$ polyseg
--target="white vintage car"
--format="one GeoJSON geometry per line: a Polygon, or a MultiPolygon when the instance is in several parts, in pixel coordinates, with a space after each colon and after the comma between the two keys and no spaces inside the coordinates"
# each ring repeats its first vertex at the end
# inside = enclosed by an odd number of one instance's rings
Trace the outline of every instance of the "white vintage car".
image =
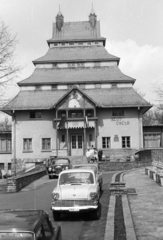
{"type": "Polygon", "coordinates": [[[56,188],[53,190],[52,195],[52,206],[53,216],[54,220],[59,220],[62,212],[90,212],[92,217],[96,220],[99,219],[100,215],[100,203],[99,205],[100,191],[99,183],[96,179],[96,175],[94,170],[86,169],[71,169],[69,170],[65,170],[60,173],[59,176],[56,188]]]}

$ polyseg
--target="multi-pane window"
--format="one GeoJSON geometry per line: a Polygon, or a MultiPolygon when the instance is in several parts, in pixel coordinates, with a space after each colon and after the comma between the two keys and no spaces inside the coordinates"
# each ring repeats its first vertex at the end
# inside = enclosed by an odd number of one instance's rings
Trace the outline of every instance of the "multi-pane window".
{"type": "Polygon", "coordinates": [[[11,152],[11,134],[1,134],[0,137],[0,152],[11,152]]]}
{"type": "Polygon", "coordinates": [[[41,111],[31,111],[30,114],[30,118],[33,119],[40,119],[41,117],[41,111]]]}
{"type": "Polygon", "coordinates": [[[130,148],[131,142],[130,141],[130,137],[129,136],[126,136],[122,137],[122,148],[130,148]]]}
{"type": "Polygon", "coordinates": [[[26,151],[32,151],[32,138],[24,138],[23,141],[23,150],[26,151]]]}
{"type": "Polygon", "coordinates": [[[110,141],[110,137],[102,137],[102,148],[107,149],[111,147],[110,141]]]}
{"type": "Polygon", "coordinates": [[[124,116],[124,109],[113,109],[112,112],[112,116],[115,117],[119,117],[124,116]]]}
{"type": "Polygon", "coordinates": [[[49,138],[42,138],[42,150],[51,150],[51,139],[49,138]]]}

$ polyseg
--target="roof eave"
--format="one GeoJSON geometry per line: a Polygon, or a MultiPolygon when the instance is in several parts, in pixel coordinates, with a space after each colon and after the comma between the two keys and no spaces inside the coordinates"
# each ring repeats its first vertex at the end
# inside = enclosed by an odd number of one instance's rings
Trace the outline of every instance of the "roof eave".
{"type": "MultiPolygon", "coordinates": [[[[59,82],[47,82],[49,83],[45,82],[38,82],[32,83],[34,82],[28,83],[30,82],[26,83],[18,83],[18,86],[27,86],[31,85],[29,86],[42,85],[51,85],[58,84],[62,85],[69,84],[71,85],[75,83],[70,81],[68,82],[61,81],[63,82],[57,81],[59,82]]],[[[134,84],[135,83],[135,79],[130,79],[132,80],[102,80],[104,81],[100,80],[96,81],[93,82],[94,84],[107,83],[130,83],[134,84]]],[[[78,81],[77,84],[87,84],[89,83],[90,85],[90,82],[92,83],[92,81],[83,81],[82,79],[82,81],[78,81]]]]}
{"type": "Polygon", "coordinates": [[[95,38],[89,39],[91,38],[86,39],[88,38],[82,39],[61,39],[55,40],[57,39],[51,39],[47,40],[48,45],[48,47],[50,43],[58,43],[73,42],[87,42],[98,41],[102,41],[104,46],[105,46],[106,42],[106,38],[101,37],[99,38],[95,38]]]}
{"type": "Polygon", "coordinates": [[[102,59],[103,58],[97,59],[82,59],[66,60],[36,60],[32,61],[34,65],[39,64],[55,63],[66,63],[81,62],[104,62],[113,61],[117,62],[117,65],[119,65],[120,58],[116,57],[118,58],[110,58],[106,59],[108,58],[102,59]]]}

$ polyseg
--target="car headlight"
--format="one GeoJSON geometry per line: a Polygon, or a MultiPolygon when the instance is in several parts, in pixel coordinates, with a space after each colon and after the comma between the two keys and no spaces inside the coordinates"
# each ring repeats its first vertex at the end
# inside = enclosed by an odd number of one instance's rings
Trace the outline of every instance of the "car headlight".
{"type": "Polygon", "coordinates": [[[47,170],[51,171],[53,169],[51,167],[47,170]]]}
{"type": "Polygon", "coordinates": [[[59,193],[52,193],[52,197],[54,200],[58,200],[59,198],[59,193]]]}
{"type": "Polygon", "coordinates": [[[67,165],[65,168],[66,170],[69,169],[67,165]]]}
{"type": "Polygon", "coordinates": [[[97,192],[92,192],[90,193],[90,197],[92,200],[96,200],[98,197],[98,196],[97,192]]]}

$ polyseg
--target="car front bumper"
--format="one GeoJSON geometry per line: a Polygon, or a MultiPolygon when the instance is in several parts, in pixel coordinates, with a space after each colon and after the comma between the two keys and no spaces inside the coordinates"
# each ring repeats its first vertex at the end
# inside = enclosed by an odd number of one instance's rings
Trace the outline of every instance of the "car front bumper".
{"type": "Polygon", "coordinates": [[[77,200],[78,201],[72,200],[68,200],[70,201],[64,200],[66,201],[63,200],[59,201],[54,201],[50,204],[52,204],[52,210],[54,211],[67,212],[65,211],[73,212],[88,211],[92,211],[97,209],[99,204],[99,202],[98,201],[88,200],[81,201],[77,200]]]}

